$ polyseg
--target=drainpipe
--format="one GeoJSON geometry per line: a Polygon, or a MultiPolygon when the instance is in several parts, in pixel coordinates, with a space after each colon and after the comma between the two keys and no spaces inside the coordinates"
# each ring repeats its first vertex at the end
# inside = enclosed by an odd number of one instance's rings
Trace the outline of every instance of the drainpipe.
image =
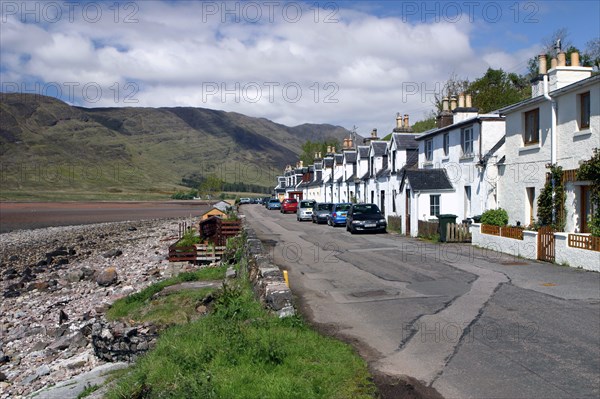
{"type": "MultiPolygon", "coordinates": [[[[543,94],[546,100],[551,102],[551,130],[550,134],[551,152],[551,166],[555,165],[557,161],[557,102],[549,94],[548,79],[548,75],[544,73],[543,78],[543,94]]],[[[554,177],[551,178],[552,190],[552,223],[555,224],[556,222],[555,197],[555,182],[554,177]]],[[[543,62],[545,63],[545,56],[543,62]]]]}

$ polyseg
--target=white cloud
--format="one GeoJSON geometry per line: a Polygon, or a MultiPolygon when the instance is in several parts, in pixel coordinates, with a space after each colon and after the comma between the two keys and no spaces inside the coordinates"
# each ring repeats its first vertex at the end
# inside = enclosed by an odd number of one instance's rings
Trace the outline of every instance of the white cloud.
{"type": "Polygon", "coordinates": [[[141,2],[125,10],[123,3],[118,13],[108,8],[113,3],[104,3],[102,17],[97,21],[77,8],[72,22],[65,14],[58,22],[36,25],[19,21],[19,15],[4,15],[0,35],[3,82],[36,79],[45,82],[66,82],[95,83],[103,89],[103,95],[92,103],[80,103],[84,106],[193,106],[221,109],[270,118],[277,122],[293,125],[308,122],[335,123],[350,128],[355,124],[364,135],[375,126],[384,132],[394,127],[395,112],[412,113],[418,120],[432,104],[433,92],[454,72],[464,77],[480,77],[488,66],[498,67],[515,63],[531,48],[513,55],[497,50],[476,58],[470,43],[471,27],[466,23],[410,24],[399,18],[382,18],[352,10],[340,10],[333,17],[339,22],[323,23],[331,10],[320,10],[318,15],[307,5],[298,21],[293,21],[295,9],[291,9],[285,14],[281,4],[270,10],[261,3],[262,21],[256,24],[248,23],[255,10],[239,8],[233,15],[222,9],[214,10],[209,5],[224,6],[222,2],[168,2],[141,2]],[[240,17],[240,23],[222,23],[223,19],[236,17],[240,17]],[[116,103],[114,93],[116,86],[121,92],[116,103]],[[126,97],[137,102],[122,103],[126,97]],[[402,89],[412,89],[410,96],[402,89]]]}

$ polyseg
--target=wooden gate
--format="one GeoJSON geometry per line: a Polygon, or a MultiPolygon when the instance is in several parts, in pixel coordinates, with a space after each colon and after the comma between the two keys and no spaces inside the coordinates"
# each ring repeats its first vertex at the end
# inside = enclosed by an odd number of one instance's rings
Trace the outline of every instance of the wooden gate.
{"type": "Polygon", "coordinates": [[[552,227],[545,226],[538,229],[537,255],[537,259],[542,261],[555,262],[555,239],[554,235],[555,231],[552,227]]]}

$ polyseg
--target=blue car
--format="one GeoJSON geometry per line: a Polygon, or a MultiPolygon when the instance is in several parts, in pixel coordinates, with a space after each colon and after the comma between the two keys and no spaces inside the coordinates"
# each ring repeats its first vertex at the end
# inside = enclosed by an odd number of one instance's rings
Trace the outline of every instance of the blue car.
{"type": "Polygon", "coordinates": [[[267,203],[267,204],[266,208],[269,210],[277,209],[281,209],[281,202],[277,199],[270,199],[267,203]]]}
{"type": "Polygon", "coordinates": [[[334,204],[330,214],[327,220],[328,225],[334,227],[340,225],[346,225],[346,220],[347,214],[350,209],[352,205],[351,203],[338,203],[334,204]]]}

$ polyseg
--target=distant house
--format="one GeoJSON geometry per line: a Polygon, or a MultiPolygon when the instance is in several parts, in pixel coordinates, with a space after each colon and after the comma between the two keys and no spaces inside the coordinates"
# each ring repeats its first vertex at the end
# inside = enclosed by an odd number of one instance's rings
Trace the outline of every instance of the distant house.
{"type": "Polygon", "coordinates": [[[600,148],[600,75],[591,76],[593,69],[579,66],[577,53],[571,60],[571,65],[567,67],[565,53],[560,53],[555,66],[546,72],[546,59],[540,60],[539,77],[533,82],[532,98],[499,110],[506,117],[506,129],[505,158],[499,171],[499,206],[507,210],[510,224],[528,225],[536,220],[538,207],[537,202],[549,171],[546,165],[555,164],[563,168],[566,195],[566,232],[588,232],[587,221],[594,209],[590,199],[591,182],[577,181],[576,172],[582,162],[592,157],[594,148],[600,148]]]}
{"type": "Polygon", "coordinates": [[[214,204],[212,208],[203,214],[201,216],[201,220],[204,220],[210,218],[208,217],[217,216],[223,218],[227,217],[227,211],[228,213],[231,209],[231,205],[227,202],[225,201],[221,201],[215,204],[214,204]]]}

